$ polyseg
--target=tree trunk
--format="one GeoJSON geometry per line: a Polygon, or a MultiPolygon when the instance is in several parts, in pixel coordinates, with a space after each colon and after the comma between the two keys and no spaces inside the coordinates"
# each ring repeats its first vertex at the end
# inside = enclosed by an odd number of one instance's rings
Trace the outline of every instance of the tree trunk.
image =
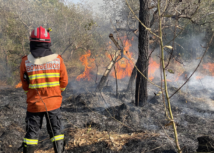
{"type": "MultiPolygon", "coordinates": [[[[148,78],[148,69],[146,69],[148,64],[147,65],[148,59],[147,61],[148,53],[148,49],[149,41],[148,36],[148,32],[139,22],[139,42],[138,46],[139,52],[137,63],[137,65],[136,65],[141,72],[148,78]]],[[[148,96],[147,89],[147,81],[138,71],[137,74],[136,84],[135,97],[135,105],[138,106],[144,106],[147,101],[148,96]]],[[[140,5],[139,18],[146,27],[149,27],[149,12],[148,7],[149,1],[147,0],[140,0],[140,5]]]]}
{"type": "Polygon", "coordinates": [[[129,82],[127,87],[127,91],[132,91],[133,83],[136,77],[137,73],[137,69],[134,67],[132,71],[131,78],[130,76],[129,82]]]}

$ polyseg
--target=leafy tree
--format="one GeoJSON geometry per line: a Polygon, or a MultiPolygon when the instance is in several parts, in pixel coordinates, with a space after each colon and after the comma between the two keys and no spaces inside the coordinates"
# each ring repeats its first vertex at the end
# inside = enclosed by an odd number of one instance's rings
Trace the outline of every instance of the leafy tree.
{"type": "Polygon", "coordinates": [[[56,53],[63,54],[63,58],[65,58],[65,62],[68,66],[69,70],[69,65],[73,65],[78,62],[79,56],[84,53],[90,48],[93,56],[97,51],[100,55],[102,52],[98,49],[102,48],[103,43],[96,43],[101,42],[102,38],[101,37],[102,34],[98,34],[95,29],[97,29],[97,25],[92,14],[93,14],[88,8],[83,5],[79,4],[78,6],[72,3],[64,3],[58,0],[20,0],[18,4],[16,1],[10,0],[0,0],[0,8],[1,6],[0,15],[1,20],[0,27],[0,40],[1,46],[0,53],[2,53],[0,57],[2,59],[2,63],[7,66],[7,72],[2,74],[7,81],[7,78],[13,78],[11,84],[15,83],[19,79],[18,75],[19,71],[19,66],[22,56],[29,54],[29,36],[32,30],[38,26],[42,26],[46,28],[52,28],[53,31],[50,33],[52,41],[52,51],[56,53]],[[71,60],[72,56],[78,56],[73,60],[71,60]]]}

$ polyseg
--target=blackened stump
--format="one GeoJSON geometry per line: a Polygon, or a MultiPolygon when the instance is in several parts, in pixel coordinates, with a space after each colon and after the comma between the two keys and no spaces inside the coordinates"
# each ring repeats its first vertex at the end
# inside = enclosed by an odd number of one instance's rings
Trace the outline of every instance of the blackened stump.
{"type": "Polygon", "coordinates": [[[212,137],[206,136],[202,136],[197,138],[198,142],[198,147],[197,152],[207,152],[214,151],[214,139],[212,137]]]}
{"type": "MultiPolygon", "coordinates": [[[[146,68],[148,64],[147,65],[148,59],[148,49],[149,41],[148,36],[148,32],[139,22],[139,41],[138,48],[139,50],[137,64],[138,69],[143,73],[146,78],[148,78],[148,69],[146,68]]],[[[148,98],[147,87],[147,81],[138,71],[137,74],[136,84],[135,97],[135,105],[138,106],[142,106],[146,103],[148,98]]],[[[139,18],[146,27],[149,27],[149,11],[148,7],[149,1],[147,0],[140,0],[140,5],[139,18]]]]}

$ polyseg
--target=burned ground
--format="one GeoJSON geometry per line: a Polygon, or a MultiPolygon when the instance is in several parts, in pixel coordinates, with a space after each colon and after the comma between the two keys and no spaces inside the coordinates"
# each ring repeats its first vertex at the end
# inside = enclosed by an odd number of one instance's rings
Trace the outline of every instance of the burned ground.
{"type": "MultiPolygon", "coordinates": [[[[149,102],[142,108],[135,107],[131,100],[132,94],[121,91],[117,99],[114,92],[91,92],[83,92],[79,94],[73,90],[69,89],[63,99],[62,110],[64,126],[64,131],[66,135],[66,151],[72,153],[98,153],[103,152],[110,153],[140,153],[144,152],[159,153],[172,153],[176,152],[173,130],[165,115],[163,103],[161,97],[154,97],[153,93],[156,92],[154,88],[149,88],[149,102]]],[[[208,105],[196,97],[194,98],[182,92],[172,98],[172,110],[174,115],[174,119],[177,125],[179,140],[183,152],[189,153],[198,151],[199,152],[213,151],[212,145],[206,146],[210,143],[214,141],[209,137],[201,137],[204,136],[212,136],[214,133],[214,113],[211,109],[207,110],[208,105]],[[204,107],[198,107],[203,103],[204,107]],[[197,145],[200,140],[200,146],[197,145]]],[[[18,152],[17,149],[21,146],[25,131],[26,96],[22,89],[2,88],[0,92],[0,153],[11,153],[18,152]]],[[[43,152],[53,152],[51,143],[45,128],[45,121],[39,139],[40,141],[37,150],[38,153],[43,152]]],[[[170,88],[170,94],[177,89],[170,88]]]]}

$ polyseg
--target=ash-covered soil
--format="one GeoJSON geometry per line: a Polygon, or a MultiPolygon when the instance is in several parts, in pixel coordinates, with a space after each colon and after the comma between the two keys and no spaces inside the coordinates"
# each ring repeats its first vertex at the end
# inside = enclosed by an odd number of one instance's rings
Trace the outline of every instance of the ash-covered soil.
{"type": "MultiPolygon", "coordinates": [[[[76,91],[68,88],[63,99],[62,110],[64,126],[64,131],[66,138],[66,152],[71,153],[175,153],[177,148],[175,147],[173,129],[165,114],[165,109],[161,97],[154,96],[154,92],[157,93],[159,89],[149,86],[149,97],[148,102],[143,108],[135,107],[132,102],[133,94],[121,91],[117,98],[114,92],[91,92],[94,87],[90,88],[82,88],[82,94],[76,91]]],[[[180,92],[171,99],[172,103],[172,110],[174,115],[174,119],[177,125],[179,141],[181,147],[184,153],[201,152],[205,152],[214,151],[212,147],[213,142],[212,138],[204,137],[201,139],[201,144],[199,147],[197,138],[204,136],[208,136],[212,137],[214,133],[214,112],[210,103],[206,103],[206,99],[196,97],[183,92],[180,92]],[[207,139],[208,143],[205,143],[207,139]]],[[[21,145],[25,134],[26,95],[22,89],[6,88],[0,88],[0,153],[16,153],[21,145]]],[[[40,140],[37,150],[38,153],[43,152],[53,152],[52,148],[52,144],[49,139],[46,129],[46,123],[44,123],[41,132],[39,140],[40,140]]],[[[177,89],[170,87],[170,94],[177,89]]]]}

